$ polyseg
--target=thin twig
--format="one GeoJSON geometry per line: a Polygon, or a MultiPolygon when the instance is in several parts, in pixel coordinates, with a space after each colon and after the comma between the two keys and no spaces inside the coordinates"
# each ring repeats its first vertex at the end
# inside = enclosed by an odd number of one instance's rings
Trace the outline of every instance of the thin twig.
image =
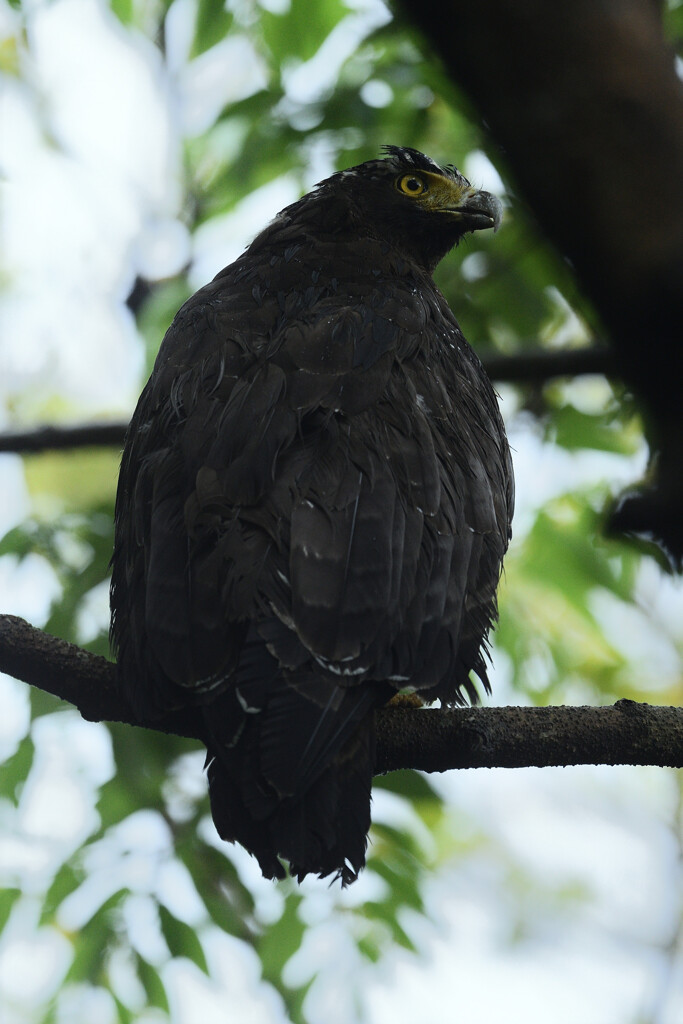
{"type": "Polygon", "coordinates": [[[8,452],[28,454],[51,450],[60,450],[90,447],[115,447],[122,448],[127,426],[123,421],[112,423],[94,423],[68,427],[46,426],[31,430],[0,435],[0,452],[8,452]]]}

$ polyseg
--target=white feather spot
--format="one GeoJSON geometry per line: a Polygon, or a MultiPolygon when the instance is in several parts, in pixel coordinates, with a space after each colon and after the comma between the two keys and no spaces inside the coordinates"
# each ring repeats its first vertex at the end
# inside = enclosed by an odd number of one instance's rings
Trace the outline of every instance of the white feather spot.
{"type": "Polygon", "coordinates": [[[236,688],[235,691],[238,701],[243,711],[247,714],[252,714],[259,713],[261,709],[259,708],[250,706],[245,699],[238,688],[236,688]]]}

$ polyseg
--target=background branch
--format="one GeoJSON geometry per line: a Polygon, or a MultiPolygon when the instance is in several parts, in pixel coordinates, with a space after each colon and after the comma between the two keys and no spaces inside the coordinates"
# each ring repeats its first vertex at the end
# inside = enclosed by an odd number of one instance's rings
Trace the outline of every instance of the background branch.
{"type": "Polygon", "coordinates": [[[406,9],[442,57],[453,80],[464,88],[480,111],[526,199],[557,249],[570,259],[581,284],[604,323],[630,379],[655,416],[680,416],[679,381],[671,366],[683,367],[683,352],[668,349],[683,321],[683,205],[679,197],[683,176],[683,84],[676,74],[673,50],[664,38],[660,10],[648,0],[616,0],[608,4],[579,0],[570,5],[549,4],[546,0],[482,0],[477,4],[454,0],[450,5],[451,17],[467,31],[443,31],[443,6],[440,0],[403,0],[406,9]]]}
{"type": "MultiPolygon", "coordinates": [[[[447,711],[429,709],[387,708],[377,712],[377,774],[408,767],[430,771],[480,767],[515,767],[581,764],[632,764],[683,767],[683,708],[658,707],[622,700],[612,707],[470,708],[447,711]]],[[[123,722],[194,739],[203,739],[201,717],[185,709],[153,721],[139,721],[119,690],[115,664],[60,639],[54,638],[14,616],[0,615],[0,669],[75,706],[86,720],[123,722]]]]}
{"type": "MultiPolygon", "coordinates": [[[[482,361],[492,379],[498,382],[523,383],[540,383],[559,376],[577,376],[583,374],[595,374],[616,375],[617,369],[613,355],[606,345],[597,344],[583,348],[560,350],[537,349],[512,356],[484,354],[482,361]]],[[[50,450],[61,450],[100,446],[122,447],[127,427],[125,422],[83,424],[70,427],[45,426],[25,431],[0,434],[0,451],[27,454],[50,450]]]]}
{"type": "Polygon", "coordinates": [[[51,450],[58,450],[105,446],[122,447],[127,426],[124,422],[82,424],[66,427],[44,426],[29,430],[0,434],[0,452],[9,452],[27,454],[51,450]]]}
{"type": "Polygon", "coordinates": [[[572,265],[585,295],[590,299],[613,346],[621,374],[639,397],[647,420],[649,441],[658,454],[652,491],[629,497],[620,505],[614,528],[658,537],[678,568],[683,567],[683,405],[679,397],[683,373],[683,207],[680,184],[683,179],[683,84],[676,73],[674,51],[664,37],[661,6],[649,0],[614,0],[610,3],[578,0],[571,4],[553,4],[543,0],[481,0],[477,4],[456,0],[449,4],[449,23],[460,28],[444,32],[442,0],[401,0],[411,22],[418,25],[443,60],[450,77],[464,89],[478,109],[520,189],[547,236],[572,265]]]}

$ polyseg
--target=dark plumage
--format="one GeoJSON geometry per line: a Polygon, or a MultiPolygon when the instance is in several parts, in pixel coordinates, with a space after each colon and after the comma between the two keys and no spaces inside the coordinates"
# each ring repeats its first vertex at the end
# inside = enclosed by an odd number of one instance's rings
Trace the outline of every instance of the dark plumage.
{"type": "Polygon", "coordinates": [[[472,670],[487,684],[484,660],[487,633],[496,616],[496,589],[510,532],[514,490],[509,452],[493,389],[430,274],[465,232],[498,225],[500,206],[491,195],[477,191],[452,167],[441,168],[415,150],[387,147],[387,156],[334,175],[276,217],[240,258],[187,301],[172,322],[127,434],[117,497],[111,631],[123,688],[146,720],[169,709],[198,706],[205,720],[212,813],[221,837],[241,843],[256,856],[266,877],[283,877],[282,857],[300,879],[310,872],[353,880],[364,863],[370,816],[374,711],[404,686],[451,705],[476,696],[472,670]]]}

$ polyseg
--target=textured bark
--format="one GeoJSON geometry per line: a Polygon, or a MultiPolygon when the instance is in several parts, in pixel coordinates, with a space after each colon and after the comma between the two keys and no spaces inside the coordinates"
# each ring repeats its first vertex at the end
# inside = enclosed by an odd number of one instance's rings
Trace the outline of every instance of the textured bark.
{"type": "Polygon", "coordinates": [[[651,706],[621,699],[612,707],[539,707],[464,708],[450,711],[436,710],[413,711],[400,708],[387,708],[378,715],[378,773],[409,767],[431,772],[460,768],[499,767],[507,768],[589,764],[642,764],[683,767],[683,708],[651,706]]]}
{"type": "Polygon", "coordinates": [[[202,734],[198,719],[186,708],[155,723],[138,721],[119,687],[115,663],[85,650],[67,641],[51,636],[18,617],[10,615],[0,615],[0,670],[74,705],[86,721],[111,721],[146,726],[171,734],[200,739],[202,734]]]}
{"type": "MultiPolygon", "coordinates": [[[[683,767],[683,708],[656,707],[624,700],[611,707],[493,708],[466,708],[450,711],[429,709],[387,708],[377,713],[377,774],[414,767],[428,772],[480,767],[516,767],[582,764],[632,764],[683,767]]],[[[194,739],[203,739],[201,721],[186,709],[154,721],[138,721],[119,691],[115,664],[47,634],[16,617],[5,615],[0,616],[0,669],[77,707],[85,720],[123,722],[194,739]]]]}

